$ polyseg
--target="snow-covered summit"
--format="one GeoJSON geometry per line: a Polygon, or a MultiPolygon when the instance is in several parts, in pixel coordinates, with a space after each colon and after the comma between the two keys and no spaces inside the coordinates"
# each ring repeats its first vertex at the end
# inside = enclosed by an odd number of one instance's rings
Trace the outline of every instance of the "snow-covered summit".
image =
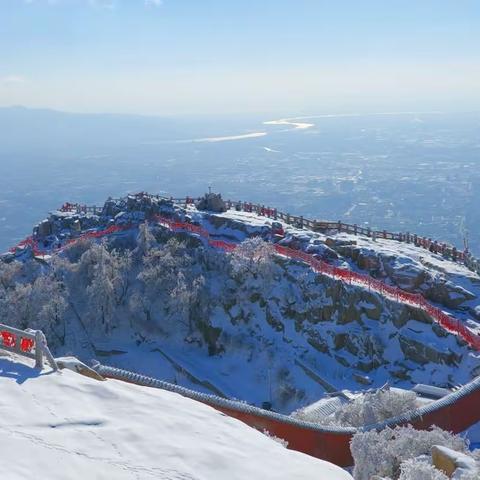
{"type": "Polygon", "coordinates": [[[6,289],[0,289],[0,306],[11,324],[24,328],[30,326],[43,328],[57,354],[74,353],[87,361],[94,357],[105,363],[229,398],[237,398],[287,414],[316,400],[327,390],[346,389],[356,390],[390,384],[407,389],[420,382],[450,389],[467,382],[480,373],[480,356],[458,337],[444,330],[422,311],[362,286],[315,273],[307,264],[272,254],[267,245],[285,246],[309,254],[333,266],[364,275],[422,296],[475,332],[479,325],[480,276],[461,264],[412,244],[333,231],[315,231],[289,224],[274,216],[230,209],[225,212],[202,211],[191,203],[141,195],[106,202],[105,207],[71,211],[66,204],[66,215],[55,215],[37,232],[38,250],[59,255],[30,257],[26,249],[15,260],[1,266],[6,289]],[[269,260],[254,272],[238,253],[224,253],[209,242],[239,244],[255,236],[267,240],[256,255],[269,260]],[[188,227],[173,232],[168,222],[188,227]],[[199,232],[208,232],[209,243],[199,232]],[[144,218],[149,220],[148,228],[141,222],[144,218]]]}

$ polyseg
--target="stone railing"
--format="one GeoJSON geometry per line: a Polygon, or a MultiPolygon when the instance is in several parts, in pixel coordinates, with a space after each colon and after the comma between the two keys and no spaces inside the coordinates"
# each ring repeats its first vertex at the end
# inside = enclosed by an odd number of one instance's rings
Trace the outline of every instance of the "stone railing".
{"type": "Polygon", "coordinates": [[[20,330],[0,323],[0,349],[15,353],[22,356],[35,360],[35,368],[43,368],[45,359],[55,371],[58,369],[57,365],[48,347],[45,336],[41,330],[20,330]]]}

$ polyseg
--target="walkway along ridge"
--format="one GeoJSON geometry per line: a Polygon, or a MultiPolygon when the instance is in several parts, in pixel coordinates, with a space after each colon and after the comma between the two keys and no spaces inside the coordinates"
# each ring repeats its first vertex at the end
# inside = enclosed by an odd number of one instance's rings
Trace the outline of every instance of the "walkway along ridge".
{"type": "MultiPolygon", "coordinates": [[[[386,230],[374,230],[369,227],[363,227],[356,224],[350,224],[339,221],[314,220],[280,211],[276,208],[250,202],[226,200],[225,203],[228,209],[234,209],[238,211],[250,212],[277,220],[279,219],[286,223],[300,228],[307,227],[313,231],[328,232],[332,231],[343,232],[354,235],[362,235],[372,238],[385,239],[414,244],[415,246],[427,249],[435,253],[440,254],[454,261],[465,264],[471,270],[480,274],[480,259],[474,257],[468,249],[461,250],[442,241],[436,240],[414,233],[390,232],[386,230]]],[[[185,206],[195,203],[201,199],[189,196],[180,198],[168,197],[141,192],[132,196],[137,197],[149,197],[154,199],[171,201],[178,206],[185,206]]],[[[102,213],[103,207],[97,206],[90,206],[70,203],[66,203],[61,207],[62,211],[97,214],[102,213]]],[[[115,201],[121,199],[109,199],[115,201]]]]}
{"type": "MultiPolygon", "coordinates": [[[[480,351],[480,336],[473,332],[457,319],[447,314],[427,301],[421,294],[415,294],[387,284],[368,275],[333,266],[324,261],[316,259],[312,255],[305,252],[276,244],[273,244],[277,254],[306,263],[317,273],[328,276],[346,283],[353,284],[367,288],[391,300],[421,309],[443,328],[450,333],[458,335],[463,340],[473,349],[480,351]]],[[[200,226],[185,222],[176,221],[160,215],[153,215],[153,221],[166,227],[174,232],[183,231],[198,235],[206,241],[209,246],[229,252],[233,251],[236,247],[236,243],[211,238],[209,232],[200,226]]],[[[125,225],[113,225],[103,230],[85,233],[74,239],[70,239],[63,245],[55,249],[49,253],[58,253],[73,243],[86,238],[99,239],[117,233],[137,228],[139,224],[129,224],[125,225]]],[[[37,242],[31,236],[20,243],[33,249],[34,255],[41,257],[46,255],[39,247],[37,242]]]]}

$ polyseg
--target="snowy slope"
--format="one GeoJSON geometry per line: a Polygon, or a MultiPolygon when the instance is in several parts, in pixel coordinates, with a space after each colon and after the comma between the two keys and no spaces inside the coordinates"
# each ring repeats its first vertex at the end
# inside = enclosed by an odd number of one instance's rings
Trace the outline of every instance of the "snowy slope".
{"type": "Polygon", "coordinates": [[[17,357],[1,355],[0,360],[0,461],[2,465],[2,477],[11,480],[30,478],[59,479],[148,479],[191,480],[282,479],[349,480],[351,476],[338,467],[287,449],[259,432],[204,405],[169,392],[137,386],[111,380],[100,382],[86,378],[67,370],[57,373],[44,371],[40,374],[17,357]]]}

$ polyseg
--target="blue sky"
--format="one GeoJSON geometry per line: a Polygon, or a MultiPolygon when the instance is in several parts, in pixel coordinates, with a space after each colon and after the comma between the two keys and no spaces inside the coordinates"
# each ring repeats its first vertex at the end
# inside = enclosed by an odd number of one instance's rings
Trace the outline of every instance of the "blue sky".
{"type": "Polygon", "coordinates": [[[17,104],[74,111],[162,114],[272,112],[288,115],[328,112],[406,110],[480,110],[480,2],[476,0],[334,0],[146,0],[0,0],[0,105],[17,104]]]}

